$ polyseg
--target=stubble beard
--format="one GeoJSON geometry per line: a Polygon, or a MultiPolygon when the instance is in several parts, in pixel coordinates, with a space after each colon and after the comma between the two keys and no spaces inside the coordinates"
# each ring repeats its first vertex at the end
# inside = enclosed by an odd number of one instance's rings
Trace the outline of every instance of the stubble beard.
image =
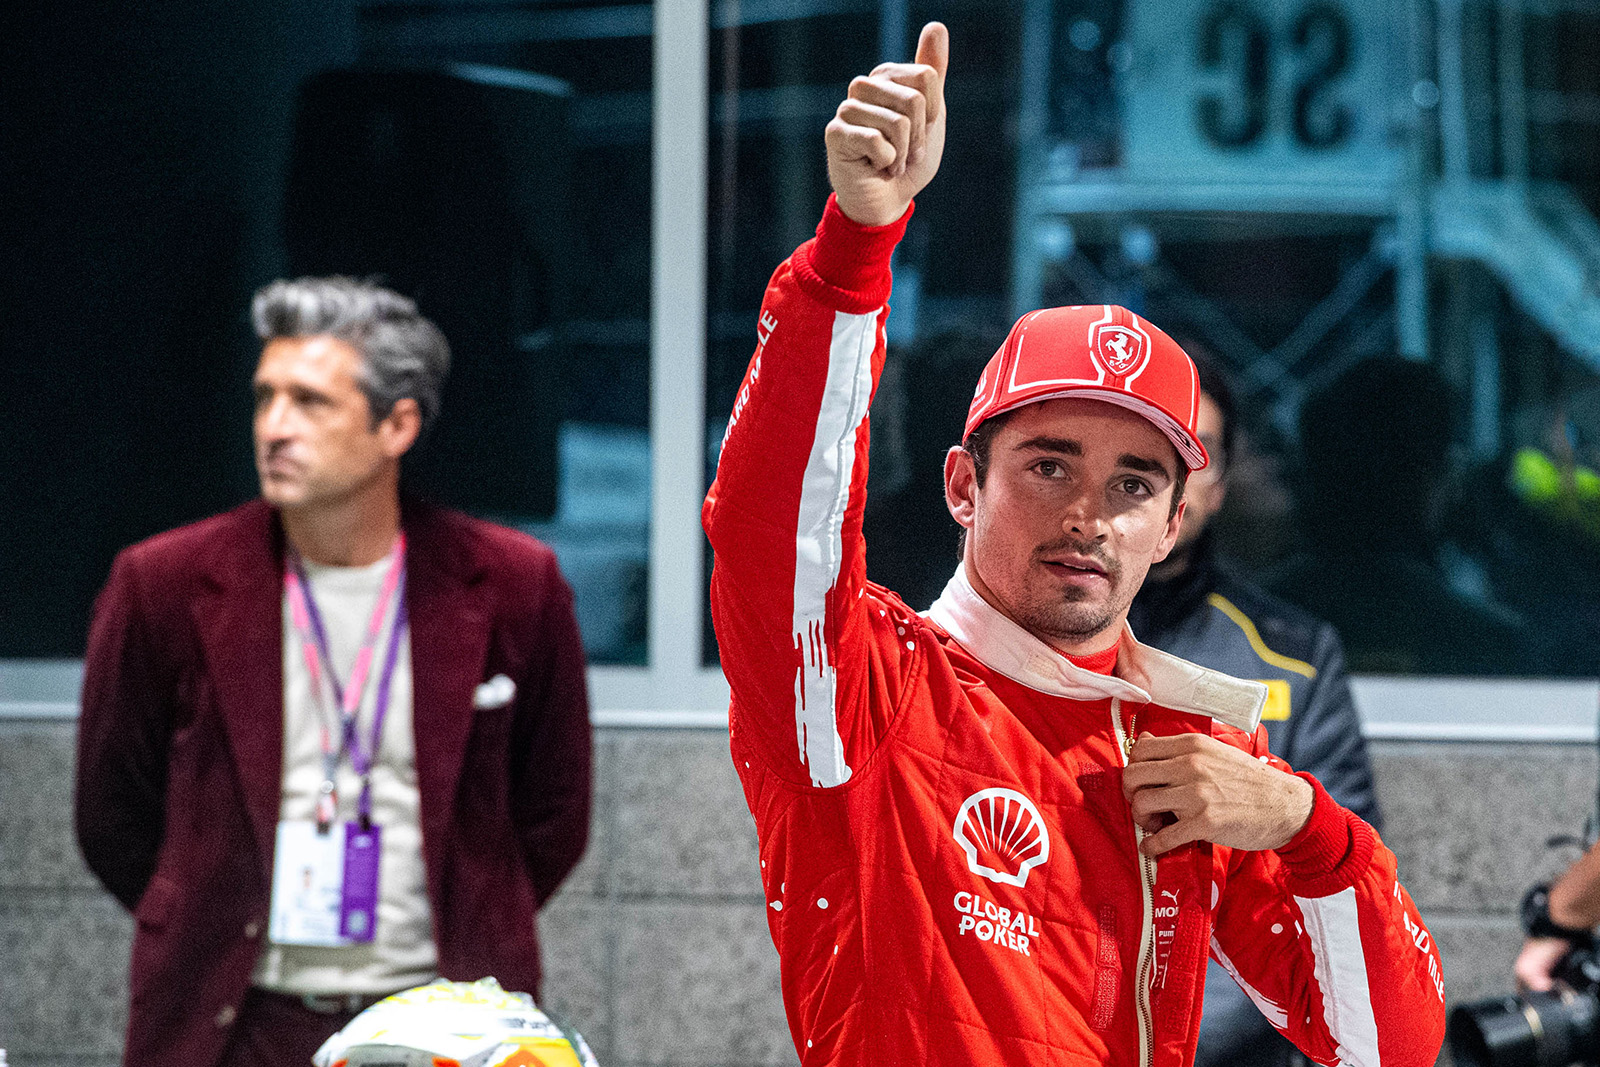
{"type": "Polygon", "coordinates": [[[1087,545],[1070,543],[1047,546],[1041,553],[1067,547],[1098,560],[1104,568],[1109,585],[1105,599],[1095,602],[1087,591],[1073,586],[1049,591],[1036,587],[1027,589],[1016,609],[1018,622],[1035,634],[1046,639],[1075,644],[1094,638],[1118,623],[1131,602],[1131,595],[1123,596],[1123,571],[1119,563],[1087,545]]]}
{"type": "MultiPolygon", "coordinates": [[[[968,537],[966,551],[972,554],[970,565],[981,580],[992,602],[1002,613],[1036,637],[1052,644],[1080,645],[1121,623],[1139,585],[1134,583],[1132,592],[1125,589],[1123,565],[1100,546],[1070,537],[1039,545],[1033,552],[1029,569],[1001,586],[990,582],[982,574],[986,570],[976,550],[975,537],[968,537]],[[1109,584],[1103,599],[1095,598],[1090,591],[1071,585],[1063,586],[1030,572],[1034,566],[1048,566],[1042,561],[1064,549],[1099,563],[1109,584]]],[[[1003,563],[997,568],[1003,575],[1007,569],[1003,563]]]]}
{"type": "Polygon", "coordinates": [[[1100,635],[1117,622],[1125,605],[1118,605],[1110,600],[1097,604],[1088,602],[1079,590],[1068,590],[1059,596],[1034,595],[1015,607],[1018,622],[1035,635],[1076,644],[1100,635]]]}

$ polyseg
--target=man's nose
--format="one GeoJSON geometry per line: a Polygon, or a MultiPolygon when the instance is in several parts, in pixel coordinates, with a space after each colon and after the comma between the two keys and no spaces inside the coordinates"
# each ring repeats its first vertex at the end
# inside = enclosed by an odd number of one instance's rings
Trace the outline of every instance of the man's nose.
{"type": "Polygon", "coordinates": [[[1062,516],[1062,530],[1087,538],[1103,538],[1106,533],[1104,502],[1100,494],[1086,488],[1071,493],[1062,516]]]}
{"type": "Polygon", "coordinates": [[[258,436],[265,440],[273,440],[280,439],[287,435],[290,427],[291,405],[288,397],[279,395],[271,398],[259,409],[256,419],[256,427],[258,436]]]}

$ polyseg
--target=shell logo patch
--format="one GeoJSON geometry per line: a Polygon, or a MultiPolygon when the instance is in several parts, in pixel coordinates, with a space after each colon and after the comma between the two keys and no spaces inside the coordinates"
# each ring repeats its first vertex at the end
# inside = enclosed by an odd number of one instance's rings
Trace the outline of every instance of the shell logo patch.
{"type": "Polygon", "coordinates": [[[1016,790],[995,787],[978,791],[965,799],[954,821],[953,838],[965,853],[972,873],[994,882],[1023,887],[1030,871],[1048,860],[1050,844],[1048,829],[1035,804],[1016,790]]]}

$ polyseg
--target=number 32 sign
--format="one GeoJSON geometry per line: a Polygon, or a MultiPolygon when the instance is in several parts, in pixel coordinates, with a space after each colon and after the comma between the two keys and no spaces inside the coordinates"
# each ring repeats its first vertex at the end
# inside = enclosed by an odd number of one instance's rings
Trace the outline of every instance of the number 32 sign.
{"type": "Polygon", "coordinates": [[[1164,181],[1322,184],[1387,184],[1398,174],[1398,156],[1391,115],[1403,77],[1404,46],[1394,32],[1387,0],[1129,0],[1126,21],[1132,58],[1122,92],[1125,157],[1130,179],[1164,181]]]}

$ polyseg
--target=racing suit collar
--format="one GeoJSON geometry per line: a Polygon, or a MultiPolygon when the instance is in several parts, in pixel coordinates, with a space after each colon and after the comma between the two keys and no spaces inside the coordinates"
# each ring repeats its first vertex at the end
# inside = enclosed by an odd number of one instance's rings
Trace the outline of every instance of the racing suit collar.
{"type": "Polygon", "coordinates": [[[1136,703],[1152,703],[1183,712],[1205,716],[1251,733],[1259,723],[1268,688],[1262,683],[1242,680],[1210,670],[1139,643],[1125,623],[1115,677],[1081,669],[984,600],[971,586],[960,564],[927,615],[984,664],[999,673],[1038,692],[1078,700],[1118,699],[1136,703]]]}

